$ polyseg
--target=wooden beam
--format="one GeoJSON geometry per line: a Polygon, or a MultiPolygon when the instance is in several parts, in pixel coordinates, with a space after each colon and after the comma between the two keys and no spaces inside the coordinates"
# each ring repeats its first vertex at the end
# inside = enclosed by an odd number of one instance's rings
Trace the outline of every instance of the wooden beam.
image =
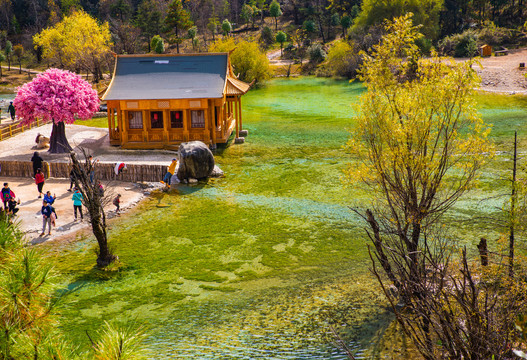
{"type": "Polygon", "coordinates": [[[215,110],[216,108],[214,104],[214,101],[210,101],[210,108],[211,114],[210,119],[211,117],[212,136],[212,141],[213,145],[216,145],[216,123],[216,119],[215,115],[216,111],[215,110]]]}
{"type": "Polygon", "coordinates": [[[241,100],[241,96],[238,96],[237,99],[237,104],[239,108],[239,112],[238,114],[239,118],[239,122],[240,130],[243,130],[242,121],[242,113],[241,100]]]}

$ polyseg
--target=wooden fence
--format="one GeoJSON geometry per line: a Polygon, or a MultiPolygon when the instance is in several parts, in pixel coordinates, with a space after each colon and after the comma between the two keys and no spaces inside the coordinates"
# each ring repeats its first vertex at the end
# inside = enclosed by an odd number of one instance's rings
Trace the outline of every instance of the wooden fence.
{"type": "MultiPolygon", "coordinates": [[[[162,165],[134,164],[126,165],[127,169],[116,175],[114,169],[116,163],[99,163],[95,165],[96,178],[104,181],[108,181],[112,180],[116,181],[133,182],[157,182],[162,180],[167,170],[167,166],[162,165]]],[[[22,177],[31,178],[33,174],[32,162],[28,161],[0,161],[0,177],[22,177]]],[[[51,163],[44,162],[43,167],[43,171],[46,177],[59,178],[65,178],[69,179],[69,175],[71,170],[71,165],[65,162],[51,163]]]]}
{"type": "Polygon", "coordinates": [[[7,124],[3,125],[0,122],[0,141],[9,138],[25,131],[29,129],[41,126],[45,124],[51,123],[51,120],[45,120],[47,121],[37,119],[36,121],[31,123],[27,125],[20,126],[20,122],[16,122],[12,124],[8,125],[7,124]]]}

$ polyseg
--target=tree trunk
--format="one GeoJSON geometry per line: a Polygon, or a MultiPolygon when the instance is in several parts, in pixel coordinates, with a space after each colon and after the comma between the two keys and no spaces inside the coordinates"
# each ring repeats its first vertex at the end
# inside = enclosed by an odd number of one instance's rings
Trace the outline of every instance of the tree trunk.
{"type": "Polygon", "coordinates": [[[179,28],[175,27],[175,31],[176,45],[177,52],[179,55],[180,50],[179,52],[179,42],[178,33],[178,29],[179,28]]]}
{"type": "Polygon", "coordinates": [[[50,153],[69,153],[72,149],[67,140],[65,132],[65,123],[61,121],[58,123],[53,122],[52,132],[50,139],[50,147],[48,151],[50,153]]]}

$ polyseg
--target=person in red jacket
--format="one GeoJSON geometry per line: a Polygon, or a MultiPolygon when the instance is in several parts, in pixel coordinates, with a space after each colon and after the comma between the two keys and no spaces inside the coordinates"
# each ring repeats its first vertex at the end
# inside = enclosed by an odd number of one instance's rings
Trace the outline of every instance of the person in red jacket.
{"type": "Polygon", "coordinates": [[[4,209],[7,213],[8,209],[8,204],[11,199],[15,199],[15,195],[13,191],[9,188],[8,183],[6,182],[0,192],[0,201],[1,199],[4,205],[4,209]]]}
{"type": "Polygon", "coordinates": [[[44,185],[45,179],[44,175],[41,170],[40,167],[38,170],[37,168],[37,172],[35,175],[35,183],[36,183],[39,194],[38,198],[41,198],[42,196],[42,190],[44,185]]]}

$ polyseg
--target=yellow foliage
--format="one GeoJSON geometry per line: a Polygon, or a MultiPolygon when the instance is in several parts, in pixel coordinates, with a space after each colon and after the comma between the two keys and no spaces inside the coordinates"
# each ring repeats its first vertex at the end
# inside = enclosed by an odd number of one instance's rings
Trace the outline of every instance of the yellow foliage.
{"type": "Polygon", "coordinates": [[[259,48],[257,43],[253,41],[240,40],[236,41],[231,37],[223,39],[219,39],[210,45],[209,52],[228,52],[232,51],[230,58],[234,73],[239,76],[239,79],[247,82],[251,82],[254,80],[258,83],[270,78],[271,73],[268,60],[264,52],[259,48]]]}
{"type": "Polygon", "coordinates": [[[392,211],[401,214],[401,224],[418,223],[432,213],[444,211],[464,192],[472,186],[477,170],[481,167],[492,148],[487,136],[490,130],[477,113],[473,97],[474,89],[479,81],[471,62],[457,63],[433,54],[429,59],[421,59],[415,42],[421,35],[412,24],[411,14],[400,18],[387,25],[387,34],[379,45],[375,46],[370,54],[363,53],[364,61],[359,76],[369,90],[361,97],[357,126],[347,147],[358,162],[348,169],[347,176],[352,183],[362,182],[380,193],[392,211]]]}
{"type": "Polygon", "coordinates": [[[92,69],[94,62],[98,62],[105,55],[109,53],[111,44],[112,46],[108,22],[99,25],[95,19],[83,11],[75,11],[70,16],[66,16],[58,23],[54,27],[49,27],[34,36],[33,40],[35,47],[41,46],[43,50],[43,56],[47,59],[67,68],[72,69],[79,68],[92,69]]]}

